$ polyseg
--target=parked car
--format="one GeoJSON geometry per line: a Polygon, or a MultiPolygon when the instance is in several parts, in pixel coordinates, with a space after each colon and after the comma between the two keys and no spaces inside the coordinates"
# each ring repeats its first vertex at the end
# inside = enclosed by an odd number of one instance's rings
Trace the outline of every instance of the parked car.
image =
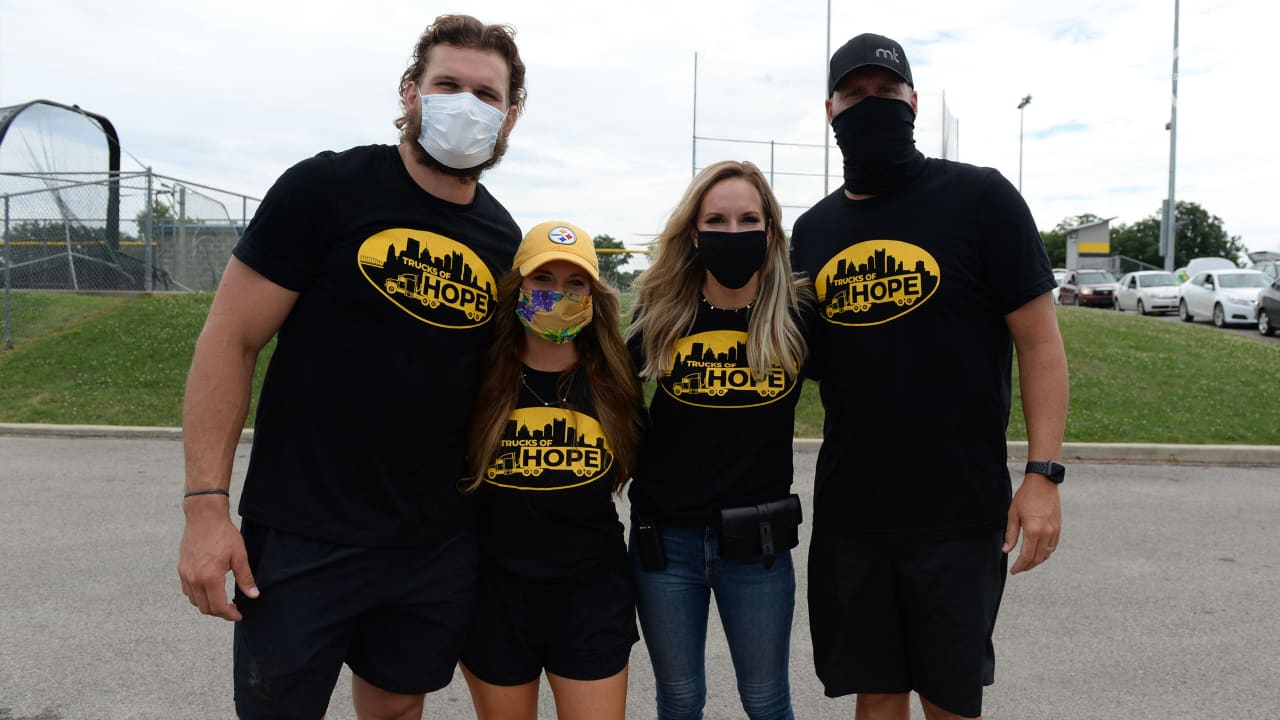
{"type": "Polygon", "coordinates": [[[1270,281],[1264,273],[1249,269],[1228,270],[1214,270],[1198,273],[1179,287],[1179,316],[1183,321],[1191,322],[1197,319],[1212,318],[1213,324],[1218,327],[1238,323],[1254,323],[1257,319],[1255,302],[1261,289],[1269,285],[1270,281]]]}
{"type": "MultiPolygon", "coordinates": [[[[1256,263],[1249,265],[1249,269],[1256,270],[1261,273],[1266,273],[1267,277],[1280,282],[1280,260],[1268,258],[1256,261],[1256,263]]],[[[1253,251],[1248,253],[1253,256],[1253,251]]]]}
{"type": "Polygon", "coordinates": [[[1280,278],[1280,252],[1267,250],[1246,253],[1251,263],[1250,269],[1260,270],[1270,276],[1273,281],[1280,278]]]}
{"type": "Polygon", "coordinates": [[[1058,302],[1064,305],[1088,305],[1104,307],[1111,307],[1116,286],[1116,280],[1109,271],[1097,269],[1069,270],[1065,280],[1058,288],[1058,302]]]}
{"type": "Polygon", "coordinates": [[[1068,273],[1067,269],[1059,268],[1054,268],[1052,272],[1054,278],[1055,286],[1052,291],[1054,303],[1058,302],[1059,288],[1064,281],[1068,273]]]}
{"type": "Polygon", "coordinates": [[[1180,282],[1184,283],[1199,272],[1221,269],[1237,269],[1237,265],[1228,259],[1219,257],[1200,257],[1191,259],[1186,266],[1175,269],[1174,273],[1180,282]]]}
{"type": "Polygon", "coordinates": [[[1265,336],[1275,335],[1277,328],[1275,323],[1280,322],[1280,279],[1272,281],[1270,285],[1261,290],[1256,301],[1256,316],[1258,332],[1265,336]]]}
{"type": "Polygon", "coordinates": [[[1179,298],[1178,289],[1179,284],[1174,274],[1164,271],[1134,271],[1126,274],[1120,278],[1114,297],[1114,307],[1118,310],[1132,310],[1144,315],[1148,314],[1177,311],[1179,298]]]}

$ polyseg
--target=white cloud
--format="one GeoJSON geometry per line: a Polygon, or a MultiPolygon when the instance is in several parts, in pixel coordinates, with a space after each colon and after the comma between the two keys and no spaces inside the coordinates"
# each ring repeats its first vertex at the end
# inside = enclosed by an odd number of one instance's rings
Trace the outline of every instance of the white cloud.
{"type": "MultiPolygon", "coordinates": [[[[398,81],[417,35],[435,13],[411,2],[264,2],[193,0],[180,4],[126,0],[109,4],[6,0],[0,26],[0,106],[41,98],[80,106],[112,118],[127,151],[159,172],[259,196],[287,166],[318,151],[394,140],[398,81]]],[[[658,230],[691,175],[694,52],[698,52],[698,133],[705,136],[821,146],[824,141],[825,2],[778,3],[761,0],[613,4],[582,0],[548,4],[481,0],[464,8],[481,19],[513,24],[529,69],[530,102],[514,133],[509,157],[485,181],[524,227],[557,216],[632,243],[658,230]]],[[[1041,228],[1086,211],[1132,223],[1156,212],[1167,190],[1173,3],[1165,0],[1063,3],[923,0],[909,5],[832,4],[832,50],[853,34],[870,30],[898,38],[908,50],[926,113],[943,93],[960,122],[960,159],[997,168],[1017,184],[1020,118],[1024,118],[1022,187],[1041,228]],[[1034,99],[1021,114],[1015,105],[1026,93],[1034,99]]],[[[1260,83],[1275,66],[1261,0],[1213,0],[1211,5],[1182,4],[1176,197],[1202,204],[1252,249],[1280,249],[1280,223],[1268,212],[1280,150],[1271,125],[1280,101],[1260,83]]],[[[698,166],[722,157],[749,158],[768,169],[769,145],[698,143],[698,166]]],[[[774,146],[774,171],[822,173],[822,150],[774,146]]],[[[784,204],[808,205],[821,196],[821,179],[778,175],[775,184],[784,204]]],[[[831,166],[838,183],[840,156],[832,145],[831,166]]]]}

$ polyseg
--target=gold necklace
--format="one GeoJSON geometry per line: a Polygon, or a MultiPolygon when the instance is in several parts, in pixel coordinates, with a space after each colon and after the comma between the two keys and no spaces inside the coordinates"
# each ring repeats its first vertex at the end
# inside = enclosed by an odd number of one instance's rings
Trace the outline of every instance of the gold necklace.
{"type": "Polygon", "coordinates": [[[553,402],[549,402],[543,399],[527,382],[526,373],[522,371],[521,376],[521,381],[524,386],[535,398],[539,402],[545,407],[549,407],[554,405],[563,406],[567,401],[571,387],[572,381],[566,385],[565,393],[563,397],[557,399],[553,402]]]}

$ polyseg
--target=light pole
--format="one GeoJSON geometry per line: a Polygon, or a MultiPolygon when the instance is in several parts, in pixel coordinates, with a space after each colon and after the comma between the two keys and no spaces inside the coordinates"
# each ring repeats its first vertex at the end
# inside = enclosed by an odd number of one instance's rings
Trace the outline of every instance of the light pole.
{"type": "Polygon", "coordinates": [[[1023,164],[1023,139],[1024,117],[1024,109],[1032,101],[1032,96],[1028,94],[1022,98],[1020,102],[1017,106],[1020,112],[1019,154],[1019,177],[1018,188],[1020,194],[1022,190],[1023,164]]]}
{"type": "Polygon", "coordinates": [[[1170,273],[1174,268],[1176,253],[1176,214],[1175,191],[1177,121],[1177,102],[1179,39],[1179,1],[1175,0],[1172,77],[1171,113],[1169,122],[1166,126],[1170,136],[1169,169],[1168,193],[1164,205],[1161,226],[1161,238],[1160,247],[1164,254],[1164,269],[1170,273]]]}
{"type": "MultiPolygon", "coordinates": [[[[824,117],[824,149],[823,198],[829,193],[829,151],[831,132],[831,127],[824,117]]],[[[826,54],[824,58],[824,64],[828,64],[830,56],[831,20],[831,0],[827,0],[826,45],[826,54]]],[[[827,78],[823,78],[823,87],[825,92],[827,86],[827,78]]]]}

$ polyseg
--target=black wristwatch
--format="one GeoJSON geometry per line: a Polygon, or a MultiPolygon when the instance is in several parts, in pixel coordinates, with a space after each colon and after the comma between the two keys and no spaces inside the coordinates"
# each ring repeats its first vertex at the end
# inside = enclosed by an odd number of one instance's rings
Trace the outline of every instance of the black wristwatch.
{"type": "Polygon", "coordinates": [[[1064,465],[1054,461],[1041,462],[1031,461],[1026,464],[1024,472],[1028,474],[1038,474],[1045,477],[1055,484],[1060,484],[1064,481],[1066,469],[1064,465]]]}

